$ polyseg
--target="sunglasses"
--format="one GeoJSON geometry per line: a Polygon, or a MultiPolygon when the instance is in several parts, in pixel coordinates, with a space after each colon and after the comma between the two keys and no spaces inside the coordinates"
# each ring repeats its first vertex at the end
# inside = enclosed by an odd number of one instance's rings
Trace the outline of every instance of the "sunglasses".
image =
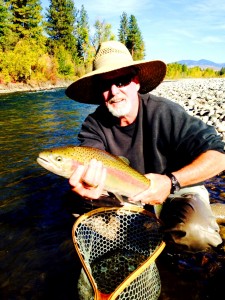
{"type": "Polygon", "coordinates": [[[106,91],[111,89],[112,85],[116,85],[117,88],[122,88],[128,86],[131,82],[134,76],[134,74],[130,74],[126,75],[118,77],[111,79],[106,80],[102,80],[100,84],[103,91],[106,91]]]}

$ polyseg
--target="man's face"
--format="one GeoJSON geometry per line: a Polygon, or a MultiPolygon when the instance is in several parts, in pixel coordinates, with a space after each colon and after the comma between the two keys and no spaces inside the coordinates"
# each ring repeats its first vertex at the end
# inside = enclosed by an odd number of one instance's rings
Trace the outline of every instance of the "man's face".
{"type": "Polygon", "coordinates": [[[120,118],[128,115],[134,108],[136,111],[136,107],[138,107],[138,91],[140,86],[137,75],[132,74],[132,72],[127,70],[119,70],[117,71],[102,75],[101,80],[100,87],[102,90],[102,94],[106,105],[109,111],[116,117],[120,118]]]}

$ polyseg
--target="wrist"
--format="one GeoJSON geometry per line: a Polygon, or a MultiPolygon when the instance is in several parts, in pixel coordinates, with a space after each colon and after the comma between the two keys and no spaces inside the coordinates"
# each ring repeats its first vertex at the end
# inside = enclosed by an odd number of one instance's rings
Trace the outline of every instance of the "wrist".
{"type": "Polygon", "coordinates": [[[165,174],[171,181],[171,187],[170,194],[174,194],[174,193],[179,191],[181,187],[179,182],[175,176],[171,173],[167,173],[165,174]]]}

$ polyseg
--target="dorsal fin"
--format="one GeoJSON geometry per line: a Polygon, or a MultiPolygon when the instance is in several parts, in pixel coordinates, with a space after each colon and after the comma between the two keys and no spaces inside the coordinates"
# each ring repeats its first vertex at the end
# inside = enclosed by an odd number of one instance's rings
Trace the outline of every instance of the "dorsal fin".
{"type": "Polygon", "coordinates": [[[122,161],[128,165],[130,165],[130,161],[125,157],[123,156],[119,156],[119,157],[122,161]]]}

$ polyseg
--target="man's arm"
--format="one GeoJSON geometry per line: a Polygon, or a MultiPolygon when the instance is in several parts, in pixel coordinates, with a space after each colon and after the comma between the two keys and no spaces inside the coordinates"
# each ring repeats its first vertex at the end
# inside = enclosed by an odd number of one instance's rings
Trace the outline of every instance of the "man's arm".
{"type": "MultiPolygon", "coordinates": [[[[183,187],[199,183],[216,175],[225,170],[225,154],[214,150],[209,150],[199,155],[191,164],[190,164],[175,172],[172,172],[179,182],[181,187],[183,187]]],[[[82,166],[79,167],[70,178],[70,184],[73,186],[72,190],[77,193],[86,198],[95,199],[99,198],[103,191],[106,175],[106,171],[101,162],[100,161],[92,160],[88,167],[82,166]]],[[[131,199],[133,201],[141,201],[142,203],[151,205],[164,203],[170,193],[171,187],[171,181],[168,176],[154,173],[145,174],[146,177],[150,179],[151,183],[150,187],[146,190],[138,194],[131,199]]]]}
{"type": "MultiPolygon", "coordinates": [[[[225,170],[225,154],[218,151],[212,150],[208,150],[197,157],[193,162],[177,171],[171,173],[177,178],[179,182],[181,187],[183,187],[199,183],[215,176],[221,172],[225,170]]],[[[168,176],[158,174],[151,173],[144,175],[151,180],[151,184],[148,189],[140,193],[131,199],[129,200],[136,201],[142,201],[142,203],[154,205],[155,204],[160,204],[164,202],[170,193],[171,187],[171,181],[168,176]]]]}
{"type": "Polygon", "coordinates": [[[174,172],[172,172],[179,182],[181,186],[182,187],[183,187],[204,181],[215,176],[221,172],[225,170],[225,154],[214,150],[208,150],[200,155],[189,165],[184,167],[178,171],[174,172]]]}

